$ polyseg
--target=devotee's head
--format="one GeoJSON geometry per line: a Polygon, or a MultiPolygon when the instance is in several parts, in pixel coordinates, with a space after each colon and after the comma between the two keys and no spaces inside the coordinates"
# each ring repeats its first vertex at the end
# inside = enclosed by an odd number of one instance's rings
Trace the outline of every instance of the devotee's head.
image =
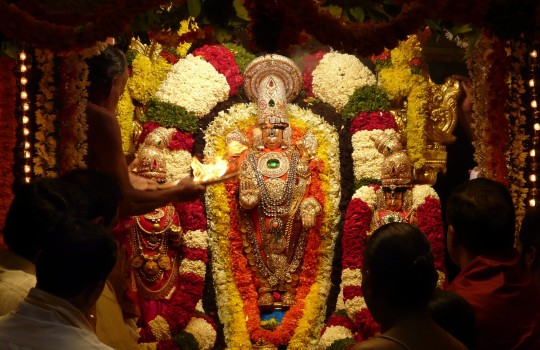
{"type": "Polygon", "coordinates": [[[86,306],[90,307],[98,298],[102,290],[108,275],[115,264],[117,253],[116,243],[106,228],[85,219],[77,218],[65,218],[51,228],[48,238],[44,243],[41,251],[36,261],[36,273],[37,283],[36,287],[56,296],[66,299],[83,298],[86,306]]]}
{"type": "Polygon", "coordinates": [[[463,268],[467,259],[462,259],[466,255],[473,258],[479,255],[514,247],[515,213],[511,195],[504,185],[496,181],[484,178],[478,178],[464,183],[454,189],[449,198],[446,211],[448,226],[447,242],[450,256],[457,265],[463,268]]]}
{"type": "Polygon", "coordinates": [[[108,175],[96,170],[86,169],[75,169],[63,174],[60,178],[64,181],[78,187],[83,194],[88,202],[88,211],[84,218],[100,223],[109,228],[111,228],[117,223],[119,203],[121,199],[121,191],[115,180],[108,175]]]}
{"type": "Polygon", "coordinates": [[[128,76],[127,63],[125,56],[121,51],[113,46],[109,45],[106,49],[99,54],[91,57],[86,61],[88,65],[89,72],[88,79],[90,85],[88,89],[89,96],[89,100],[94,103],[100,103],[111,99],[117,102],[125,88],[128,76]]]}
{"type": "Polygon", "coordinates": [[[524,219],[523,220],[519,236],[518,249],[519,249],[523,267],[532,274],[536,281],[540,286],[540,209],[536,207],[528,210],[524,219]]]}
{"type": "Polygon", "coordinates": [[[49,229],[67,215],[84,215],[87,210],[87,201],[77,188],[56,178],[37,178],[32,183],[22,185],[15,191],[15,195],[8,212],[3,233],[5,242],[9,249],[30,261],[34,261],[47,237],[49,229]]]}
{"type": "Polygon", "coordinates": [[[438,277],[430,244],[426,237],[417,227],[407,223],[390,223],[375,230],[368,240],[364,253],[364,263],[362,271],[362,287],[366,303],[376,321],[383,323],[390,317],[394,317],[421,310],[426,308],[435,288],[438,277]]]}
{"type": "Polygon", "coordinates": [[[474,311],[472,307],[464,298],[453,292],[445,290],[436,289],[432,298],[429,303],[429,309],[432,319],[442,328],[453,336],[462,343],[469,349],[474,348],[476,337],[476,319],[474,311]]]}

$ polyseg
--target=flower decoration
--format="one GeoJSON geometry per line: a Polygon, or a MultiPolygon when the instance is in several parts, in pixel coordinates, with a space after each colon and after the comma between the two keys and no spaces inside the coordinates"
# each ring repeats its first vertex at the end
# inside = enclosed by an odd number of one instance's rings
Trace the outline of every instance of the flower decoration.
{"type": "Polygon", "coordinates": [[[160,101],[156,99],[152,99],[145,114],[140,119],[144,122],[151,121],[155,122],[164,127],[175,127],[178,129],[189,132],[195,132],[197,129],[197,117],[192,113],[187,111],[184,107],[171,103],[160,101]]]}
{"type": "Polygon", "coordinates": [[[127,89],[131,97],[136,101],[143,105],[147,105],[156,92],[171,68],[171,65],[161,56],[157,57],[153,60],[142,54],[137,54],[132,63],[132,73],[127,84],[127,89]]]}
{"type": "Polygon", "coordinates": [[[39,85],[39,92],[36,97],[36,132],[35,134],[36,140],[34,145],[36,154],[34,158],[34,173],[38,176],[55,176],[57,173],[56,164],[57,166],[56,152],[57,148],[56,127],[57,112],[54,105],[54,93],[55,95],[53,54],[51,51],[36,49],[35,54],[38,65],[38,69],[43,73],[39,85]]]}
{"type": "Polygon", "coordinates": [[[134,146],[133,139],[134,119],[135,107],[128,91],[126,89],[120,98],[117,108],[116,113],[116,117],[118,121],[120,127],[122,140],[122,147],[125,154],[131,154],[135,151],[134,146]]]}
{"type": "Polygon", "coordinates": [[[379,111],[386,111],[390,109],[390,101],[386,92],[380,87],[376,85],[368,85],[357,88],[351,96],[341,112],[343,118],[351,119],[355,117],[360,113],[379,111]]]}
{"type": "Polygon", "coordinates": [[[243,78],[240,74],[240,70],[237,64],[236,65],[234,54],[229,50],[223,46],[219,45],[206,45],[195,50],[192,54],[195,56],[201,56],[208,62],[212,64],[217,71],[225,76],[230,87],[229,96],[234,96],[238,93],[238,89],[243,83],[243,78]]]}
{"type": "Polygon", "coordinates": [[[375,75],[357,58],[351,55],[334,52],[330,52],[323,57],[313,72],[313,92],[316,97],[333,106],[336,110],[341,111],[348,101],[350,97],[357,88],[368,85],[372,85],[376,83],[375,75]]]}
{"type": "Polygon", "coordinates": [[[230,88],[225,77],[221,74],[209,63],[200,58],[196,57],[192,55],[188,55],[176,63],[169,72],[165,80],[161,85],[155,94],[155,98],[160,101],[184,108],[198,117],[201,117],[210,112],[218,103],[228,99],[230,88]]]}
{"type": "Polygon", "coordinates": [[[425,161],[424,153],[426,146],[426,138],[424,130],[426,121],[428,93],[428,77],[420,74],[415,74],[414,69],[408,64],[421,55],[421,48],[416,36],[411,36],[407,40],[400,43],[399,46],[391,51],[391,57],[392,65],[379,71],[380,84],[386,91],[391,100],[398,100],[407,99],[406,119],[407,121],[405,131],[407,142],[407,152],[409,157],[415,168],[419,169],[424,165],[425,161]]]}
{"type": "MultiPolygon", "coordinates": [[[[230,348],[248,348],[260,338],[274,345],[287,345],[292,349],[304,349],[308,343],[314,345],[321,329],[330,285],[329,281],[334,243],[337,234],[336,225],[339,220],[338,208],[339,200],[339,166],[334,159],[339,159],[337,133],[319,117],[294,105],[288,105],[288,111],[293,129],[293,140],[301,136],[308,126],[320,142],[317,156],[320,161],[311,165],[313,191],[309,195],[316,197],[319,202],[324,203],[323,215],[320,219],[320,227],[310,230],[304,257],[302,270],[296,296],[296,303],[288,310],[279,326],[272,330],[264,329],[261,325],[257,302],[257,294],[250,282],[251,275],[246,258],[243,254],[243,244],[237,219],[235,194],[238,186],[234,181],[209,187],[206,194],[207,213],[209,221],[210,243],[213,259],[213,273],[216,292],[219,317],[223,324],[226,341],[230,348]]],[[[248,135],[252,135],[250,130],[256,123],[257,107],[253,104],[237,104],[226,112],[221,112],[205,131],[206,145],[205,156],[210,158],[226,154],[225,134],[237,127],[248,135]]]]}
{"type": "Polygon", "coordinates": [[[17,128],[16,107],[16,103],[17,86],[16,77],[13,73],[16,66],[16,61],[6,56],[0,56],[0,114],[3,116],[0,120],[0,151],[3,156],[3,160],[0,164],[0,226],[4,227],[4,221],[13,197],[11,189],[15,179],[13,171],[13,167],[15,160],[13,150],[15,149],[17,141],[16,132],[17,128]]]}
{"type": "Polygon", "coordinates": [[[304,56],[302,59],[303,88],[305,92],[307,98],[314,97],[312,86],[313,76],[313,72],[319,63],[326,53],[327,52],[320,51],[313,54],[304,56]]]}
{"type": "Polygon", "coordinates": [[[222,45],[229,50],[234,53],[235,60],[242,74],[243,73],[248,64],[256,58],[253,54],[247,51],[243,46],[232,43],[225,43],[222,45]]]}

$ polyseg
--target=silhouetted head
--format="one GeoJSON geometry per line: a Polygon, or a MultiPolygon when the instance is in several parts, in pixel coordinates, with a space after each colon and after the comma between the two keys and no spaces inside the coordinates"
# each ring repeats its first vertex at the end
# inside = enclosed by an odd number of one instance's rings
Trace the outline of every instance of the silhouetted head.
{"type": "Polygon", "coordinates": [[[434,294],[429,303],[429,309],[432,319],[442,328],[462,343],[469,349],[473,349],[476,341],[476,319],[474,311],[472,307],[464,298],[453,292],[445,290],[436,289],[434,294]]]}
{"type": "Polygon", "coordinates": [[[519,242],[518,247],[519,249],[523,267],[530,272],[540,271],[540,208],[535,207],[528,210],[525,217],[522,222],[521,229],[519,235],[519,242]]]}
{"type": "Polygon", "coordinates": [[[367,305],[376,320],[387,317],[393,314],[399,314],[418,311],[426,307],[433,293],[438,277],[430,244],[426,237],[417,227],[407,223],[391,223],[380,227],[369,237],[364,254],[364,262],[362,272],[362,287],[367,305]]]}
{"type": "Polygon", "coordinates": [[[31,183],[21,185],[16,191],[8,212],[3,233],[5,242],[9,249],[19,255],[33,262],[47,239],[49,229],[67,216],[84,216],[88,209],[87,200],[78,188],[57,178],[37,178],[31,183]]]}
{"type": "Polygon", "coordinates": [[[456,242],[460,245],[470,254],[474,256],[514,247],[515,213],[511,195],[504,185],[496,181],[484,178],[478,178],[464,183],[454,189],[449,198],[446,211],[448,226],[448,245],[451,258],[456,262],[455,252],[453,248],[456,242]]]}
{"type": "Polygon", "coordinates": [[[119,187],[114,179],[105,173],[96,170],[86,169],[74,169],[62,175],[60,178],[65,181],[78,187],[86,198],[88,202],[88,212],[85,218],[94,221],[98,220],[107,227],[111,227],[115,225],[117,220],[119,203],[121,199],[121,192],[119,187]]]}
{"type": "Polygon", "coordinates": [[[120,50],[113,46],[109,45],[106,49],[99,54],[91,57],[86,60],[89,69],[88,80],[90,84],[88,88],[89,98],[90,101],[96,103],[108,98],[117,89],[115,95],[119,93],[118,98],[125,87],[127,80],[127,62],[125,56],[120,50]],[[125,82],[123,78],[125,75],[125,82]]]}
{"type": "Polygon", "coordinates": [[[103,226],[81,218],[65,218],[52,227],[39,255],[36,260],[36,273],[37,283],[36,287],[56,296],[66,299],[72,298],[88,290],[92,295],[97,294],[96,301],[101,291],[97,293],[92,289],[101,284],[101,289],[115,263],[117,254],[117,246],[110,232],[103,226]]]}

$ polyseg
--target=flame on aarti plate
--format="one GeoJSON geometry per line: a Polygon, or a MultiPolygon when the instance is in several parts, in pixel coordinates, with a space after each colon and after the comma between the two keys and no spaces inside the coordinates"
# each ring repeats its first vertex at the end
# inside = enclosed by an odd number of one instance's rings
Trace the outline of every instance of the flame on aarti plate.
{"type": "Polygon", "coordinates": [[[228,163],[224,158],[218,157],[213,161],[209,163],[201,163],[195,156],[192,160],[191,166],[193,170],[194,181],[199,182],[204,182],[213,181],[218,179],[224,176],[227,171],[228,163]]]}

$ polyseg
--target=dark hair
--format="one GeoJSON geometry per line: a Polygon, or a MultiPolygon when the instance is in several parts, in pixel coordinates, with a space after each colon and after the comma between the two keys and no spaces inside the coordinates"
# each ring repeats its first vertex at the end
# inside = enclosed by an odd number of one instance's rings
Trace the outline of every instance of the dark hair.
{"type": "Polygon", "coordinates": [[[36,261],[36,268],[37,288],[63,298],[69,298],[77,295],[86,288],[106,279],[115,264],[117,253],[117,247],[111,234],[102,226],[81,218],[66,218],[53,227],[36,261]]]}
{"type": "Polygon", "coordinates": [[[364,253],[364,272],[369,273],[371,293],[383,297],[387,305],[404,310],[415,310],[427,306],[436,285],[438,277],[430,244],[426,237],[417,227],[407,223],[391,223],[380,227],[368,239],[364,253]]]}
{"type": "MultiPolygon", "coordinates": [[[[533,246],[536,250],[536,256],[535,265],[538,266],[540,265],[540,259],[538,254],[540,254],[540,208],[535,207],[529,209],[524,217],[519,235],[519,240],[522,247],[522,260],[524,257],[526,251],[533,246]]],[[[522,262],[524,264],[523,259],[522,262]]]]}
{"type": "Polygon", "coordinates": [[[90,84],[88,90],[90,100],[94,102],[99,93],[107,95],[110,91],[114,80],[123,74],[127,66],[127,62],[124,54],[116,47],[108,45],[107,48],[98,55],[93,56],[86,60],[89,69],[88,80],[90,84]]]}
{"type": "Polygon", "coordinates": [[[74,169],[62,175],[61,179],[78,187],[88,200],[88,212],[85,218],[92,220],[103,216],[105,226],[109,226],[113,218],[116,217],[119,203],[121,199],[121,192],[119,187],[114,179],[105,173],[96,170],[86,169],[74,169]]]}
{"type": "Polygon", "coordinates": [[[34,261],[42,246],[43,241],[47,240],[47,231],[67,215],[83,215],[87,210],[87,203],[81,192],[74,186],[54,178],[37,178],[31,183],[21,185],[16,191],[7,215],[3,232],[5,242],[9,249],[30,261],[34,261]]]}
{"type": "Polygon", "coordinates": [[[449,198],[446,211],[448,224],[453,226],[455,237],[466,250],[473,254],[478,255],[513,247],[515,238],[515,213],[511,195],[504,185],[496,181],[484,178],[478,178],[464,183],[455,188],[449,198]]]}
{"type": "Polygon", "coordinates": [[[429,304],[429,309],[432,319],[442,328],[462,343],[469,349],[473,349],[476,341],[476,319],[474,311],[472,307],[464,298],[453,292],[444,290],[436,289],[434,294],[429,304]]]}

